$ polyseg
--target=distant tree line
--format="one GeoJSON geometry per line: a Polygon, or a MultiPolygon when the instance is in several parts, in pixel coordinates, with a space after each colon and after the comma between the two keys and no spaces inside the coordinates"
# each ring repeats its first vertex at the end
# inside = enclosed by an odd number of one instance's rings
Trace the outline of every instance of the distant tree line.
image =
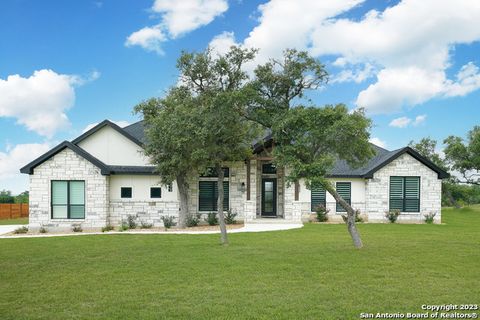
{"type": "Polygon", "coordinates": [[[0,191],[0,203],[28,203],[29,201],[29,191],[25,191],[15,196],[14,196],[10,190],[4,190],[0,191]]]}

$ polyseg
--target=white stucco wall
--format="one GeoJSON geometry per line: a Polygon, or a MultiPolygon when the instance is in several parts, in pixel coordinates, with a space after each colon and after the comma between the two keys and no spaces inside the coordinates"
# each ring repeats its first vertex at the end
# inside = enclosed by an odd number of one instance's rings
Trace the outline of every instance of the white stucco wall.
{"type": "Polygon", "coordinates": [[[32,230],[37,229],[42,226],[49,228],[71,228],[73,224],[81,224],[83,228],[97,228],[105,226],[108,212],[109,194],[109,180],[107,176],[103,176],[98,168],[71,150],[67,148],[57,154],[34,169],[34,174],[30,176],[30,197],[29,202],[30,206],[29,225],[32,230]],[[51,180],[85,180],[85,219],[51,219],[51,180]]]}
{"type": "Polygon", "coordinates": [[[112,175],[110,178],[110,200],[126,200],[121,198],[121,187],[132,187],[132,198],[129,200],[138,201],[177,201],[178,199],[177,187],[175,181],[172,185],[172,191],[168,191],[168,187],[161,183],[160,177],[155,175],[112,175]],[[150,198],[150,187],[161,187],[161,198],[150,198]]]}
{"type": "Polygon", "coordinates": [[[142,148],[132,141],[107,125],[79,143],[78,145],[83,149],[98,159],[106,164],[111,165],[145,166],[151,165],[146,157],[142,153],[142,148]]]}
{"type": "Polygon", "coordinates": [[[424,222],[424,215],[432,212],[436,212],[435,221],[438,224],[441,220],[441,181],[438,177],[437,173],[432,170],[408,154],[404,154],[374,173],[373,179],[367,180],[366,189],[366,198],[367,200],[366,209],[368,213],[370,222],[385,222],[385,213],[389,208],[389,186],[390,176],[420,176],[420,213],[401,213],[398,220],[400,222],[424,222]]]}

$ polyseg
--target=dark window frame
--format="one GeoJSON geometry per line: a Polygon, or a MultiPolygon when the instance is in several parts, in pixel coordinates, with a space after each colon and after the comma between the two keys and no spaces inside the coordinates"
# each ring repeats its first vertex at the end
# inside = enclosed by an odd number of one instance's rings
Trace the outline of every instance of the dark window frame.
{"type": "Polygon", "coordinates": [[[120,190],[120,198],[123,199],[129,199],[133,198],[133,187],[121,187],[120,190]],[[130,196],[123,196],[123,190],[126,189],[130,189],[130,196]]]}
{"type": "MultiPolygon", "coordinates": [[[[419,176],[390,176],[389,183],[389,211],[391,211],[397,209],[404,213],[420,213],[421,195],[421,177],[419,176]],[[402,180],[403,188],[402,193],[403,197],[401,198],[402,202],[402,208],[400,209],[391,207],[392,201],[391,193],[391,189],[392,177],[395,178],[401,178],[402,180]],[[414,198],[407,198],[406,195],[406,178],[416,178],[418,181],[418,199],[414,198]],[[407,210],[407,205],[406,207],[407,200],[417,200],[417,210],[413,211],[411,210],[407,210]]],[[[400,200],[398,197],[396,200],[400,200]]]]}
{"type": "MultiPolygon", "coordinates": [[[[349,195],[348,199],[345,199],[342,195],[343,200],[345,200],[350,206],[351,204],[352,185],[352,183],[351,182],[345,181],[339,181],[335,183],[335,188],[337,191],[338,194],[338,184],[348,184],[349,186],[349,195]]],[[[336,203],[336,213],[343,213],[347,211],[340,205],[338,201],[336,203]]]]}
{"type": "Polygon", "coordinates": [[[315,212],[315,207],[318,205],[323,205],[326,209],[326,189],[321,186],[315,187],[317,186],[311,186],[311,198],[310,196],[311,204],[311,212],[315,212]],[[323,189],[323,195],[324,193],[323,202],[317,203],[314,202],[313,195],[314,192],[319,192],[314,190],[317,188],[319,188],[323,189]]]}
{"type": "Polygon", "coordinates": [[[156,186],[152,186],[151,188],[150,186],[150,198],[153,199],[158,199],[162,198],[162,191],[161,187],[156,186]],[[158,196],[154,196],[152,192],[154,190],[159,190],[159,194],[158,196]]]}
{"type": "MultiPolygon", "coordinates": [[[[210,198],[205,199],[202,201],[200,200],[201,194],[200,189],[202,183],[207,183],[212,184],[212,189],[215,190],[218,182],[217,180],[199,180],[198,185],[198,212],[214,212],[218,210],[217,204],[218,196],[218,189],[217,192],[217,196],[215,196],[215,191],[210,198]],[[205,201],[210,202],[210,207],[206,209],[201,206],[204,206],[205,201]]],[[[230,200],[230,186],[229,182],[226,178],[223,182],[224,188],[225,193],[225,185],[227,188],[227,194],[224,193],[224,206],[223,210],[227,212],[230,208],[229,204],[230,200]]]]}
{"type": "Polygon", "coordinates": [[[265,163],[263,164],[262,165],[262,174],[277,174],[277,168],[274,164],[270,163],[265,163]]]}
{"type": "Polygon", "coordinates": [[[63,220],[67,219],[72,220],[84,220],[86,215],[86,189],[85,184],[86,186],[85,180],[50,180],[50,216],[52,220],[63,220]],[[67,182],[67,204],[58,205],[60,204],[53,205],[53,186],[54,182],[67,182]],[[70,182],[83,182],[84,186],[83,190],[84,194],[83,200],[83,205],[75,204],[70,204],[70,182]],[[54,206],[67,206],[67,218],[53,218],[53,210],[54,206]],[[83,217],[73,218],[71,216],[71,207],[83,207],[83,217]]]}

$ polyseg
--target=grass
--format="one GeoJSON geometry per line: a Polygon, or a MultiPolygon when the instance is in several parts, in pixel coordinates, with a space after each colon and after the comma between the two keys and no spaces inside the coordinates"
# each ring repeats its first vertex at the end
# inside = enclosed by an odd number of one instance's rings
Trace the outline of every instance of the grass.
{"type": "Polygon", "coordinates": [[[419,312],[422,304],[451,304],[480,303],[480,208],[447,209],[443,211],[444,225],[363,224],[359,226],[365,245],[362,250],[354,250],[344,225],[327,225],[311,224],[297,230],[261,233],[230,234],[230,247],[218,246],[218,235],[112,235],[27,239],[0,239],[0,319],[124,319],[164,319],[171,318],[194,319],[358,319],[361,312],[419,312]]]}
{"type": "Polygon", "coordinates": [[[28,218],[17,218],[15,219],[1,219],[0,221],[0,225],[13,225],[28,224],[28,218]]]}

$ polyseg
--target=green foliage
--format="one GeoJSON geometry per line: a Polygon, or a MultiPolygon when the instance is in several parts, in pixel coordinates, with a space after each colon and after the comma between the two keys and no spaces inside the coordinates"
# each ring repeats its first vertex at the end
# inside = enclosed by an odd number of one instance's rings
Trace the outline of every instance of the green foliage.
{"type": "Polygon", "coordinates": [[[327,214],[328,214],[330,210],[324,206],[323,205],[319,205],[315,207],[315,209],[316,217],[318,222],[324,222],[328,221],[328,217],[327,214]]]}
{"type": "Polygon", "coordinates": [[[435,212],[431,212],[429,213],[424,215],[424,219],[427,224],[432,224],[434,222],[434,218],[436,215],[436,213],[435,212]]]}
{"type": "Polygon", "coordinates": [[[200,221],[200,214],[194,214],[196,215],[191,214],[187,216],[187,218],[186,223],[187,227],[193,227],[198,226],[198,225],[200,221]]]}
{"type": "Polygon", "coordinates": [[[225,223],[228,224],[235,224],[236,222],[236,220],[235,219],[238,214],[234,211],[230,209],[226,211],[225,218],[225,223]]]}
{"type": "Polygon", "coordinates": [[[218,224],[218,220],[217,213],[215,212],[209,212],[206,217],[205,220],[210,226],[213,226],[218,224]]]}
{"type": "Polygon", "coordinates": [[[15,200],[11,193],[11,191],[7,190],[3,190],[1,191],[0,192],[0,203],[14,203],[14,199],[15,200]]]}
{"type": "MultiPolygon", "coordinates": [[[[359,209],[356,209],[355,212],[355,221],[356,223],[360,223],[364,222],[363,218],[360,215],[361,213],[359,209]]],[[[348,216],[346,215],[341,215],[342,218],[345,223],[347,223],[348,220],[348,216]]]]}
{"type": "Polygon", "coordinates": [[[125,231],[129,229],[129,226],[127,222],[123,221],[122,220],[122,224],[119,227],[118,231],[122,231],[121,232],[125,231]]]}
{"type": "Polygon", "coordinates": [[[41,228],[40,226],[39,233],[47,233],[48,231],[43,225],[41,228]]]}
{"type": "Polygon", "coordinates": [[[154,226],[152,225],[154,224],[150,223],[144,221],[141,221],[140,228],[143,229],[150,229],[154,226]]]}
{"type": "Polygon", "coordinates": [[[82,226],[79,224],[73,224],[72,227],[72,231],[75,232],[83,232],[82,226]]]}
{"type": "Polygon", "coordinates": [[[461,182],[476,185],[480,185],[480,176],[478,172],[480,169],[480,126],[474,126],[474,128],[468,132],[467,139],[465,140],[459,137],[451,136],[444,140],[446,147],[444,150],[447,163],[452,169],[460,173],[462,176],[461,182]]]}
{"type": "Polygon", "coordinates": [[[400,214],[400,210],[396,209],[388,211],[385,213],[385,217],[392,223],[395,223],[397,221],[398,217],[400,214]]]}
{"type": "Polygon", "coordinates": [[[14,230],[14,233],[17,234],[24,234],[28,232],[28,227],[24,226],[23,226],[21,227],[20,227],[14,230]]]}
{"type": "Polygon", "coordinates": [[[176,225],[176,223],[174,221],[174,217],[172,216],[162,216],[161,218],[163,222],[165,229],[167,229],[171,228],[171,227],[176,225]]]}
{"type": "Polygon", "coordinates": [[[14,201],[16,203],[29,203],[29,191],[25,191],[14,197],[15,198],[14,201]]]}
{"type": "Polygon", "coordinates": [[[135,229],[137,227],[136,216],[134,215],[128,215],[127,220],[128,225],[129,229],[135,229]]]}
{"type": "Polygon", "coordinates": [[[114,230],[114,227],[112,225],[108,224],[106,226],[102,227],[101,231],[104,232],[106,232],[114,230]]]}

